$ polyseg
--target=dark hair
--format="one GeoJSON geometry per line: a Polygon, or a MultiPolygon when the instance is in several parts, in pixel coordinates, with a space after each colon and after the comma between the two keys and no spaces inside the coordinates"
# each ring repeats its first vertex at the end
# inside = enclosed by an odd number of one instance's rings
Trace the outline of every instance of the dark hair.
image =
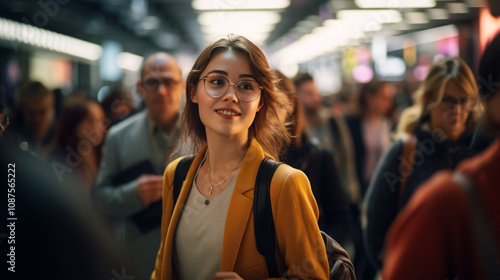
{"type": "Polygon", "coordinates": [[[358,115],[363,115],[367,110],[368,105],[367,100],[367,96],[369,95],[373,95],[378,92],[381,88],[390,84],[387,82],[381,81],[374,79],[373,80],[367,83],[362,85],[360,91],[358,102],[358,115]]]}
{"type": "Polygon", "coordinates": [[[198,104],[192,102],[191,97],[197,87],[201,74],[215,55],[222,52],[230,50],[239,52],[248,58],[252,74],[263,88],[261,94],[260,104],[263,106],[258,113],[249,129],[249,136],[257,139],[264,149],[273,156],[277,158],[290,141],[284,122],[284,116],[281,116],[281,112],[280,108],[286,109],[287,102],[282,93],[276,88],[277,80],[274,70],[269,67],[265,55],[259,47],[249,40],[242,36],[231,34],[224,38],[220,39],[206,47],[197,58],[187,78],[186,87],[186,103],[182,115],[182,132],[183,142],[190,142],[186,139],[190,139],[193,151],[197,150],[207,141],[205,128],[200,118],[198,104]]]}
{"type": "Polygon", "coordinates": [[[311,81],[312,82],[314,81],[313,77],[308,73],[299,73],[293,78],[293,82],[296,88],[299,88],[303,83],[311,81]]]}
{"type": "Polygon", "coordinates": [[[479,65],[479,76],[478,78],[479,92],[483,100],[486,100],[491,97],[492,94],[496,92],[500,89],[500,31],[494,38],[487,46],[484,51],[479,65]]]}
{"type": "MultiPolygon", "coordinates": [[[[90,106],[95,105],[100,107],[99,104],[91,101],[73,100],[66,104],[62,112],[56,131],[54,139],[55,142],[53,146],[57,146],[64,151],[67,146],[71,147],[74,151],[78,151],[78,145],[79,141],[77,137],[77,126],[87,117],[90,112],[90,106]]],[[[95,155],[99,163],[102,153],[102,146],[104,141],[101,141],[94,149],[95,155]]]]}
{"type": "Polygon", "coordinates": [[[39,81],[30,81],[25,84],[20,88],[19,95],[19,100],[21,104],[26,101],[29,101],[49,96],[53,96],[53,93],[39,81]]]}

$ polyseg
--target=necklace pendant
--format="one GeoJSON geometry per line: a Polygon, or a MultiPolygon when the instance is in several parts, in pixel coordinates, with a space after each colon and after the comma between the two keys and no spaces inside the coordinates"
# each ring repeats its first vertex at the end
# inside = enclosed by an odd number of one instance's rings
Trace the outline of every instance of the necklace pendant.
{"type": "Polygon", "coordinates": [[[209,192],[210,197],[213,193],[213,186],[211,186],[209,192]]]}

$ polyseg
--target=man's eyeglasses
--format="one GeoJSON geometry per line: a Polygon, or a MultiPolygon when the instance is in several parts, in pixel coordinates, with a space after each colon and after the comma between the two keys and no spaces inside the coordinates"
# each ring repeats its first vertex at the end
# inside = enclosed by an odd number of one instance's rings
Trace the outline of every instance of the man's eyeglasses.
{"type": "Polygon", "coordinates": [[[176,89],[180,82],[170,78],[148,78],[143,80],[142,81],[141,83],[143,88],[149,91],[157,90],[160,86],[162,83],[168,91],[176,89]]]}
{"type": "Polygon", "coordinates": [[[260,94],[263,87],[254,80],[250,79],[245,79],[241,80],[236,83],[230,83],[226,77],[221,75],[213,74],[204,77],[199,80],[204,80],[204,88],[206,93],[210,96],[215,98],[219,98],[227,93],[232,84],[235,88],[236,95],[239,100],[247,103],[252,102],[258,98],[260,94]]]}
{"type": "MultiPolygon", "coordinates": [[[[454,106],[460,106],[465,110],[470,110],[474,107],[476,103],[475,99],[471,97],[467,97],[459,99],[455,99],[450,97],[443,97],[439,104],[445,108],[448,109],[452,109],[456,107],[454,106]]],[[[438,100],[434,98],[434,102],[438,102],[438,100]]]]}

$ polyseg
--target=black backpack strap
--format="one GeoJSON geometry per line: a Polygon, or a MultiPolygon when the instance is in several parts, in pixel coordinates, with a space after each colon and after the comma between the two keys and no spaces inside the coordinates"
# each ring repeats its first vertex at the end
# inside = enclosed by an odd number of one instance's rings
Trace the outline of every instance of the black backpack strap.
{"type": "Polygon", "coordinates": [[[183,181],[184,181],[186,177],[190,167],[193,161],[195,156],[194,155],[192,156],[187,156],[180,160],[176,168],[174,176],[173,196],[174,204],[175,205],[181,190],[183,181]]]}
{"type": "Polygon", "coordinates": [[[254,196],[254,221],[255,235],[257,248],[260,254],[265,256],[269,277],[276,278],[280,278],[275,255],[276,244],[275,239],[275,227],[272,212],[270,193],[271,180],[276,170],[281,163],[275,161],[270,158],[265,158],[261,163],[256,177],[254,196]]]}

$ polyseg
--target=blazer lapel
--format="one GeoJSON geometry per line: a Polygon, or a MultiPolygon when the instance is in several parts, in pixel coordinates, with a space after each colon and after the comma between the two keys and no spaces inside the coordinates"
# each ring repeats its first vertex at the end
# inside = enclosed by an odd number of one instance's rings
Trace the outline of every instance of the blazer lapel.
{"type": "Polygon", "coordinates": [[[233,271],[236,260],[242,239],[252,213],[255,179],[257,175],[258,169],[262,160],[266,155],[260,145],[256,140],[252,139],[249,148],[245,157],[238,176],[227,214],[224,232],[222,253],[221,260],[221,271],[233,271]]]}

